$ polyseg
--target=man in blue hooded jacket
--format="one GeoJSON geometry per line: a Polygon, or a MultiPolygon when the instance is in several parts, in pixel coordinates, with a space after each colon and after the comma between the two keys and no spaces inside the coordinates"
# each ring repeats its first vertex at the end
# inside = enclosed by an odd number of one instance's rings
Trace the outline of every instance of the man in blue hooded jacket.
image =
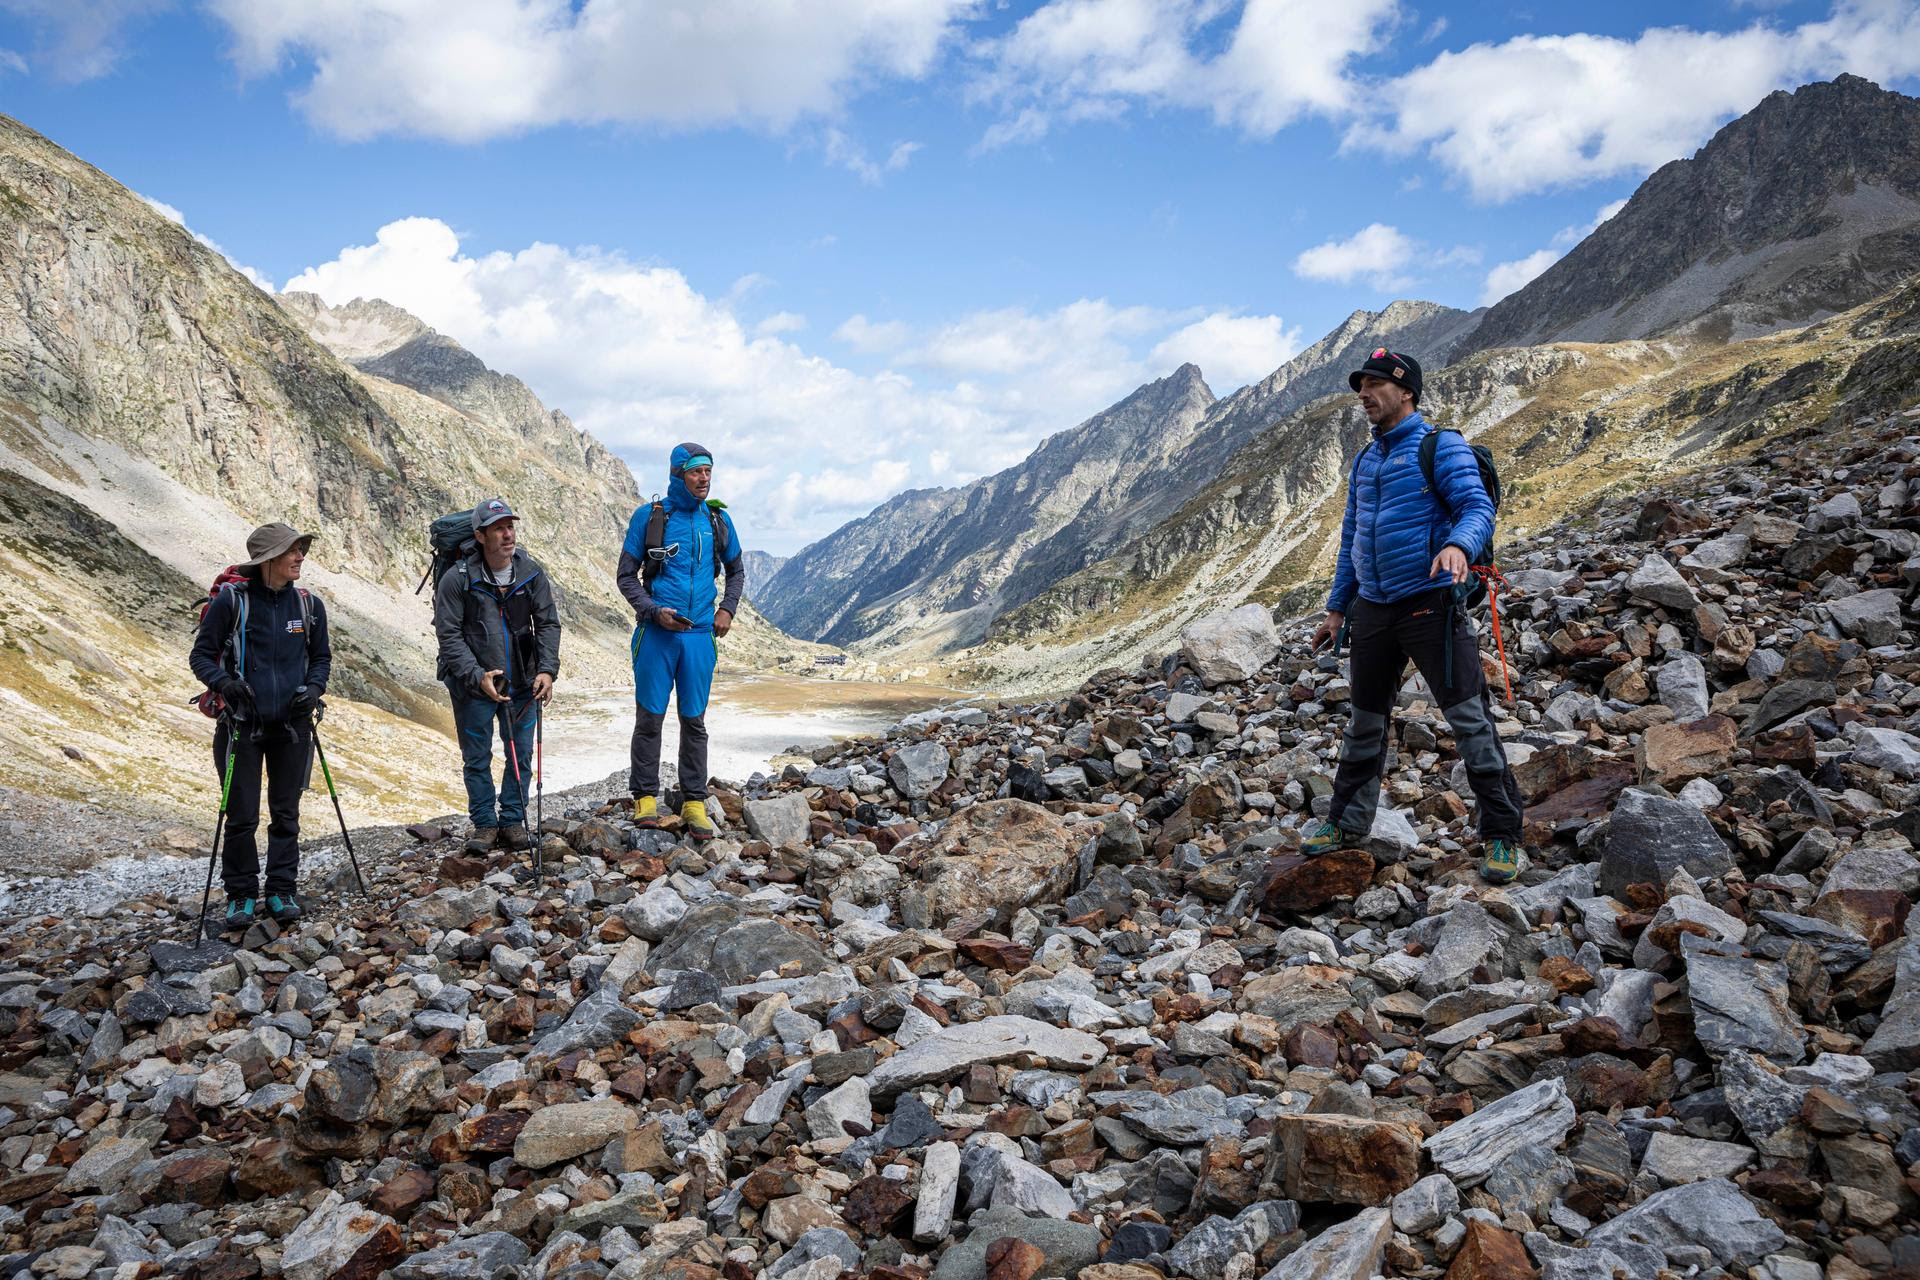
{"type": "Polygon", "coordinates": [[[636,695],[636,721],[630,748],[630,782],[636,823],[644,827],[657,826],[662,731],[670,694],[676,698],[680,729],[678,773],[682,800],[680,818],[694,840],[710,840],[716,832],[705,807],[708,794],[708,736],[704,718],[717,657],[716,640],[730,630],[746,581],[742,548],[724,504],[710,498],[713,460],[711,451],[696,443],[681,443],[672,450],[666,499],[639,507],[629,522],[616,577],[637,618],[632,647],[636,695]],[[724,594],[716,588],[716,579],[725,571],[724,594]]]}
{"type": "Polygon", "coordinates": [[[1313,646],[1336,642],[1344,629],[1351,646],[1351,712],[1331,797],[1329,819],[1304,844],[1309,853],[1366,843],[1377,811],[1390,715],[1409,657],[1424,677],[1453,732],[1478,807],[1483,849],[1481,875],[1496,884],[1511,881],[1519,870],[1524,807],[1495,728],[1476,638],[1454,591],[1469,580],[1469,554],[1489,541],[1495,513],[1471,448],[1457,432],[1440,432],[1435,443],[1431,488],[1420,462],[1421,441],[1437,430],[1417,412],[1423,377],[1415,359],[1380,347],[1348,378],[1372,427],[1373,438],[1356,459],[1350,479],[1335,578],[1313,646]]]}

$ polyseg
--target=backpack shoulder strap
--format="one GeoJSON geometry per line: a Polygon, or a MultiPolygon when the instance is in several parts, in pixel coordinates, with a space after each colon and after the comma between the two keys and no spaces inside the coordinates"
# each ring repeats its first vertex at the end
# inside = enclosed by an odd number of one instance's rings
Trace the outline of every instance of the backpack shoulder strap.
{"type": "Polygon", "coordinates": [[[245,678],[245,631],[249,616],[249,600],[242,584],[228,583],[221,587],[222,596],[227,599],[234,616],[233,625],[228,636],[227,645],[233,651],[235,659],[235,675],[245,678]]]}
{"type": "Polygon", "coordinates": [[[714,562],[716,576],[721,571],[730,558],[730,542],[725,518],[720,509],[710,506],[708,510],[713,536],[714,562]]]}
{"type": "Polygon", "coordinates": [[[655,500],[651,505],[643,542],[643,550],[656,550],[663,545],[667,512],[664,503],[655,500]]]}
{"type": "Polygon", "coordinates": [[[306,588],[296,588],[301,617],[303,638],[310,657],[312,649],[312,606],[310,594],[306,588]]]}
{"type": "Polygon", "coordinates": [[[1443,431],[1461,435],[1457,428],[1436,426],[1421,441],[1419,448],[1419,464],[1428,488],[1445,504],[1445,496],[1439,492],[1436,476],[1436,463],[1439,438],[1443,431]]]}

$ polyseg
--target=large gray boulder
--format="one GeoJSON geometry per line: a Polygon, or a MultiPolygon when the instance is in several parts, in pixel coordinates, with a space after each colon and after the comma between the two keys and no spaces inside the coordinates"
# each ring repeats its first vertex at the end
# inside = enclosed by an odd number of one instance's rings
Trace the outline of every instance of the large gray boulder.
{"type": "Polygon", "coordinates": [[[1624,900],[1626,888],[1633,883],[1665,885],[1675,869],[1684,868],[1697,880],[1721,877],[1735,868],[1735,858],[1703,812],[1688,803],[1641,788],[1628,788],[1621,793],[1611,817],[1599,880],[1600,892],[1624,900]]]}
{"type": "Polygon", "coordinates": [[[1628,594],[1639,600],[1677,611],[1689,612],[1700,603],[1693,588],[1665,557],[1656,552],[1648,554],[1630,574],[1626,583],[1628,594]]]}
{"type": "Polygon", "coordinates": [[[655,973],[678,970],[696,970],[711,974],[724,983],[741,984],[768,970],[783,971],[788,964],[797,964],[799,974],[815,974],[832,965],[819,942],[799,930],[766,916],[753,916],[732,900],[703,903],[687,912],[651,957],[648,967],[655,973]]]}
{"type": "Polygon", "coordinates": [[[743,804],[744,821],[750,835],[776,846],[806,844],[810,828],[810,809],[804,796],[798,793],[790,793],[761,799],[746,800],[743,804]]]}
{"type": "Polygon", "coordinates": [[[1827,610],[1835,625],[1847,636],[1869,646],[1887,645],[1896,641],[1903,623],[1900,594],[1892,589],[1877,589],[1827,602],[1827,610]]]}
{"type": "Polygon", "coordinates": [[[1605,1248],[1617,1244],[1645,1244],[1670,1256],[1682,1250],[1706,1250],[1720,1266],[1749,1266],[1784,1246],[1788,1239],[1730,1180],[1713,1178],[1659,1192],[1587,1234],[1589,1247],[1605,1248]]]}
{"type": "Polygon", "coordinates": [[[913,799],[926,798],[945,781],[949,773],[950,757],[946,747],[935,741],[922,741],[905,745],[895,751],[887,766],[889,779],[901,794],[913,799]]]}
{"type": "Polygon", "coordinates": [[[1192,624],[1182,633],[1183,656],[1208,686],[1251,679],[1279,654],[1280,640],[1269,609],[1256,604],[1248,604],[1227,612],[1211,615],[1192,624]]]}

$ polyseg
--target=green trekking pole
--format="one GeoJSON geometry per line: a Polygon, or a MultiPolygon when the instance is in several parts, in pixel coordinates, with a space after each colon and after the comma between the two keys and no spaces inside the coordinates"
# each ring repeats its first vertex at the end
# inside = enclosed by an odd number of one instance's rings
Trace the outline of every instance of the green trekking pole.
{"type": "Polygon", "coordinates": [[[369,895],[351,843],[350,835],[318,733],[318,725],[323,713],[323,704],[316,704],[310,725],[310,734],[332,804],[341,828],[343,842],[360,891],[365,898],[369,895]]]}
{"type": "Polygon", "coordinates": [[[202,908],[196,920],[194,946],[206,940],[205,919],[209,909],[214,870],[219,857],[219,847],[226,820],[237,751],[238,725],[236,720],[229,715],[226,722],[228,737],[227,751],[222,783],[220,805],[210,851],[202,908]]]}

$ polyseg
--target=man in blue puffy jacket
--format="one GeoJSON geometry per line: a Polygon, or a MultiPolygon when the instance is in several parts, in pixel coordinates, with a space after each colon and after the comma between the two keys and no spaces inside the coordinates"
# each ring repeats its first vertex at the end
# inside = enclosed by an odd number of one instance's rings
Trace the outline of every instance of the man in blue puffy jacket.
{"type": "Polygon", "coordinates": [[[637,717],[630,747],[630,782],[636,823],[644,827],[658,826],[661,737],[670,694],[676,698],[680,729],[678,774],[682,800],[680,818],[694,840],[711,840],[716,830],[708,814],[708,735],[704,719],[717,657],[716,638],[728,634],[746,582],[742,548],[724,504],[710,498],[713,460],[711,451],[696,443],[682,443],[672,450],[666,499],[639,507],[629,522],[616,577],[637,618],[632,645],[637,717]],[[716,588],[716,579],[725,571],[724,594],[716,588]]]}
{"type": "Polygon", "coordinates": [[[1331,798],[1330,819],[1305,842],[1308,852],[1365,844],[1377,811],[1390,713],[1410,657],[1424,677],[1453,732],[1478,807],[1483,849],[1481,875],[1496,884],[1513,880],[1519,868],[1524,807],[1496,731],[1476,638],[1454,591],[1469,581],[1469,552],[1489,542],[1495,513],[1471,449],[1457,432],[1440,432],[1435,447],[1432,490],[1420,464],[1421,441],[1436,429],[1417,412],[1423,376],[1416,360],[1380,347],[1349,378],[1374,432],[1351,473],[1334,584],[1313,645],[1318,648],[1346,634],[1351,646],[1351,712],[1331,798]]]}

